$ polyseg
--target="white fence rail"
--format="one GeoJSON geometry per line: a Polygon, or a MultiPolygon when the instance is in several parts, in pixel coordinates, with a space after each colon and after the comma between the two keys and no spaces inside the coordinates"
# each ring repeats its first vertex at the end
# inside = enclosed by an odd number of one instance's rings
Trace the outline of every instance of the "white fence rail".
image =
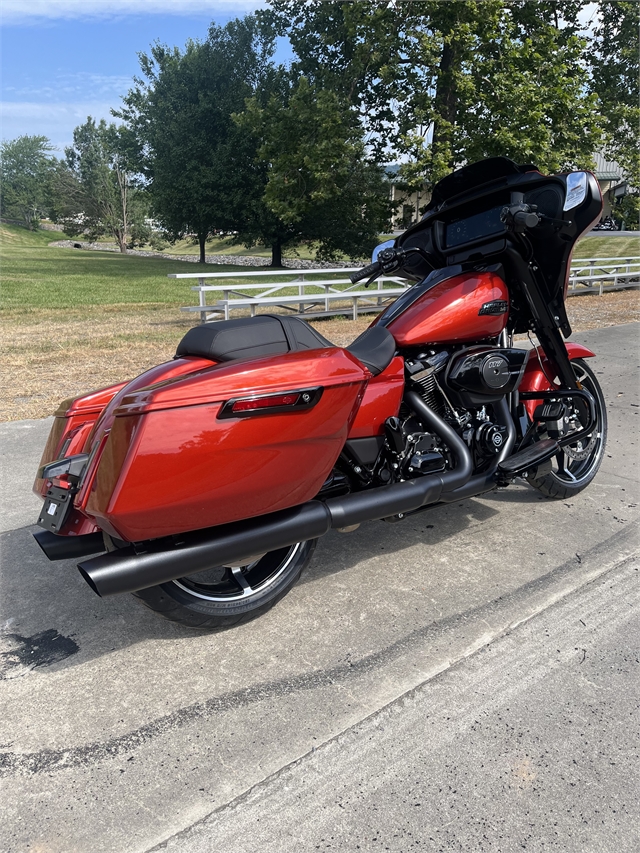
{"type": "MultiPolygon", "coordinates": [[[[362,313],[377,313],[411,286],[411,282],[392,276],[379,277],[372,288],[365,290],[362,283],[352,284],[347,274],[361,268],[346,268],[209,273],[189,273],[169,274],[169,278],[198,280],[191,289],[198,292],[198,305],[181,307],[182,312],[198,312],[202,323],[216,319],[229,319],[231,311],[247,308],[254,317],[259,307],[278,308],[303,316],[318,317],[351,314],[354,320],[362,313]],[[207,303],[207,295],[214,292],[223,295],[211,304],[207,303]],[[261,277],[270,279],[259,284],[261,277]]],[[[640,286],[640,258],[592,258],[573,261],[569,275],[568,296],[587,294],[640,286]]]]}
{"type": "Polygon", "coordinates": [[[199,305],[182,307],[182,311],[200,313],[201,322],[222,318],[229,319],[231,310],[248,308],[251,316],[255,316],[258,307],[274,308],[278,307],[302,316],[316,317],[351,314],[354,320],[362,313],[379,313],[388,304],[400,295],[410,286],[410,282],[393,276],[383,276],[376,280],[375,286],[365,290],[362,282],[353,284],[347,275],[361,267],[327,269],[263,271],[240,273],[221,273],[169,274],[169,278],[186,279],[197,279],[199,283],[191,288],[199,293],[199,305]],[[255,283],[255,278],[269,278],[288,277],[286,281],[255,283]],[[208,305],[207,296],[211,292],[222,293],[222,298],[208,305]],[[326,278],[330,275],[339,277],[326,278]]]}
{"type": "Polygon", "coordinates": [[[592,258],[575,260],[571,266],[569,281],[568,295],[576,295],[581,293],[596,292],[602,295],[604,291],[633,287],[637,287],[640,283],[640,258],[592,258]]]}

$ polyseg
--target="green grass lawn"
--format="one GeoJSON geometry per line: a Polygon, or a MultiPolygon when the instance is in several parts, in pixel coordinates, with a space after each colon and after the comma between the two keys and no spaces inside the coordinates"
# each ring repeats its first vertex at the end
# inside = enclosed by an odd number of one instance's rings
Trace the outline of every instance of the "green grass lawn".
{"type": "MultiPolygon", "coordinates": [[[[193,280],[167,279],[169,273],[197,273],[203,269],[191,263],[161,258],[141,257],[110,252],[53,248],[47,245],[54,240],[66,238],[64,234],[47,231],[31,232],[17,226],[1,225],[0,230],[1,304],[4,309],[27,312],[44,308],[64,309],[105,305],[189,305],[197,302],[195,293],[190,290],[193,280]]],[[[576,248],[575,257],[640,257],[640,237],[593,236],[582,239],[576,248]]],[[[242,267],[231,264],[206,266],[206,273],[230,271],[246,272],[258,268],[242,267]]],[[[283,281],[277,277],[264,277],[263,283],[283,281]]],[[[210,292],[208,301],[212,302],[217,295],[210,292]]]]}
{"type": "MultiPolygon", "coordinates": [[[[51,247],[49,243],[67,238],[65,234],[46,231],[30,232],[23,228],[2,224],[0,228],[0,280],[2,284],[0,307],[20,313],[44,309],[72,309],[88,306],[164,305],[181,306],[197,304],[197,294],[190,289],[198,280],[167,279],[168,274],[182,273],[187,274],[229,272],[245,273],[265,268],[234,265],[230,254],[230,263],[202,266],[190,262],[158,257],[142,257],[112,252],[51,247]]],[[[281,276],[261,276],[257,281],[266,287],[273,283],[284,283],[281,276]]],[[[222,292],[211,291],[206,299],[209,304],[222,297],[222,292]]],[[[225,284],[241,287],[243,279],[225,279],[225,284]]],[[[315,278],[336,279],[343,277],[315,272],[315,278]]],[[[296,295],[298,286],[282,290],[280,295],[296,295]]],[[[306,292],[313,293],[315,289],[307,285],[306,292]]]]}
{"type": "MultiPolygon", "coordinates": [[[[189,288],[195,281],[168,279],[168,273],[196,273],[202,269],[192,263],[160,258],[141,257],[110,252],[53,248],[48,245],[53,240],[65,239],[65,235],[46,231],[31,232],[16,226],[2,225],[0,229],[0,273],[2,285],[1,306],[6,309],[73,308],[92,305],[120,305],[135,304],[188,305],[196,302],[195,295],[189,288]]],[[[247,272],[256,268],[230,265],[207,266],[206,272],[247,272]]]]}
{"type": "Polygon", "coordinates": [[[607,258],[611,257],[636,258],[640,257],[640,232],[635,236],[619,236],[614,233],[606,236],[588,236],[579,240],[574,251],[573,259],[590,258],[607,258]]]}
{"type": "MultiPolygon", "coordinates": [[[[271,258],[271,249],[266,246],[254,246],[249,249],[241,244],[234,244],[231,238],[216,238],[206,242],[206,255],[249,256],[271,258]]],[[[163,252],[171,254],[199,255],[199,246],[191,241],[185,239],[167,247],[163,252]]],[[[313,259],[313,253],[301,247],[298,257],[306,259],[313,259]]],[[[285,251],[284,256],[290,257],[285,251]]]]}

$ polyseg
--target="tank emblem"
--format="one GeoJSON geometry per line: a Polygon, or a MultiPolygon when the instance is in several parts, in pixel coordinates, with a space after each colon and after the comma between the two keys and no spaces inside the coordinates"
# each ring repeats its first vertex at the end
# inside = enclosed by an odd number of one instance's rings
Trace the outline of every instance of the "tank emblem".
{"type": "Polygon", "coordinates": [[[505,300],[494,300],[490,302],[484,303],[478,312],[479,316],[484,315],[500,315],[508,312],[508,302],[505,300]]]}

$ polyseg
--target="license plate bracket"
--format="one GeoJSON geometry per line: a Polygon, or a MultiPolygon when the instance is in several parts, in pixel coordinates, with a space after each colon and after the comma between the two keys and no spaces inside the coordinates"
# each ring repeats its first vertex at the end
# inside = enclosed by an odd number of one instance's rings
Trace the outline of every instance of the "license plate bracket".
{"type": "Polygon", "coordinates": [[[37,522],[39,526],[53,533],[58,533],[63,527],[73,505],[74,490],[51,486],[47,491],[42,509],[37,522]]]}

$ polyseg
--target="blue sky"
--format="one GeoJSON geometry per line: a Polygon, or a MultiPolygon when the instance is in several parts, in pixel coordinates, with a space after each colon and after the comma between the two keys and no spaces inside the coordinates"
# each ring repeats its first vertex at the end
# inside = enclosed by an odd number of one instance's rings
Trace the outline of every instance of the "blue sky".
{"type": "MultiPolygon", "coordinates": [[[[154,40],[182,47],[188,38],[205,38],[211,21],[221,24],[265,6],[261,0],[2,0],[1,37],[2,139],[12,139],[23,134],[47,136],[58,149],[58,157],[72,140],[73,129],[89,116],[110,119],[110,108],[117,107],[139,69],[136,53],[147,50],[154,40]]],[[[289,56],[286,47],[281,47],[278,57],[281,61],[289,56]]]]}

